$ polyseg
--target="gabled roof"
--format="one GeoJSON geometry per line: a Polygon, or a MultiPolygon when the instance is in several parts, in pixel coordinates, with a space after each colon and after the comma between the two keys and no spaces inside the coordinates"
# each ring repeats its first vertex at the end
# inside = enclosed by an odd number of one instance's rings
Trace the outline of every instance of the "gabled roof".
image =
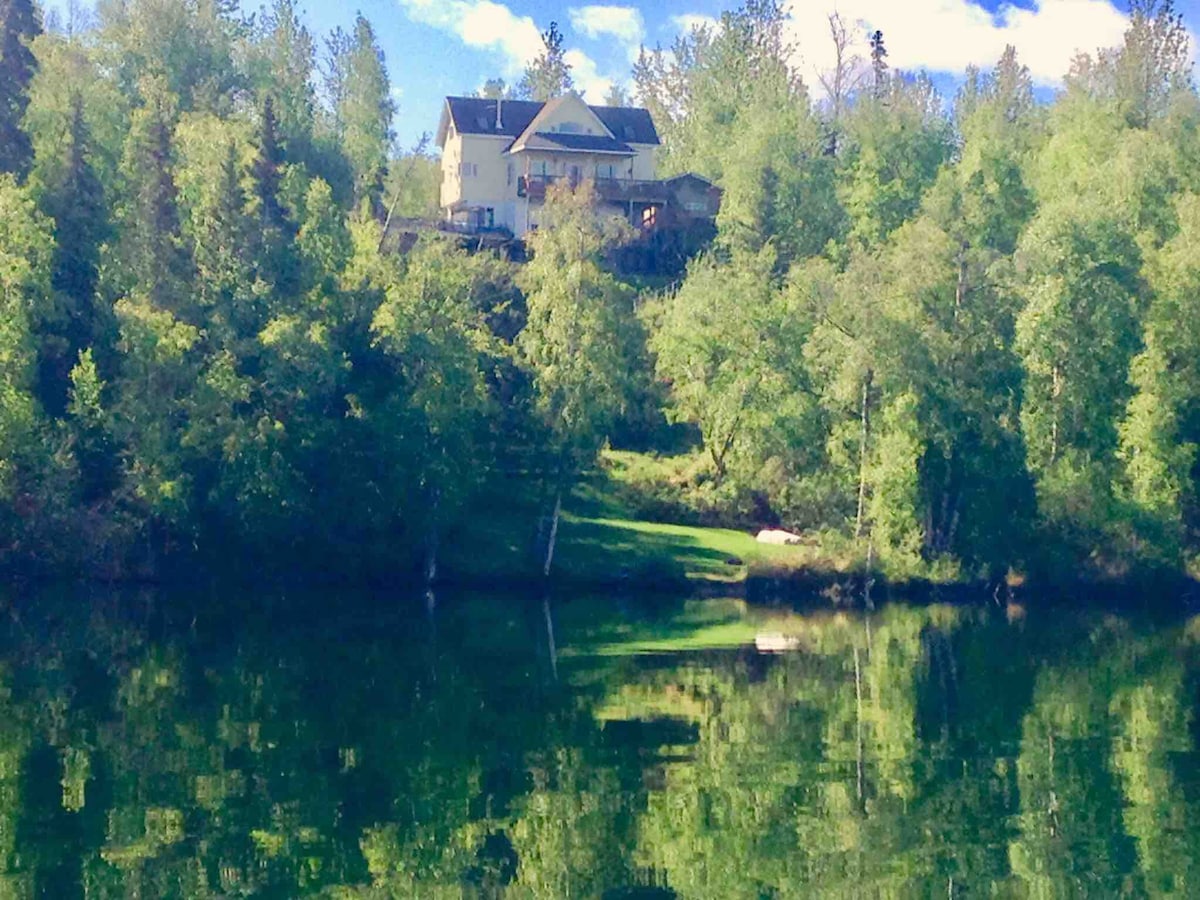
{"type": "Polygon", "coordinates": [[[685,172],[664,180],[666,184],[673,184],[678,182],[689,181],[696,182],[707,188],[714,188],[719,191],[723,190],[709,179],[693,172],[685,172]]]}
{"type": "MultiPolygon", "coordinates": [[[[444,146],[451,121],[458,133],[474,135],[489,135],[514,139],[525,133],[546,104],[532,101],[508,100],[501,101],[470,97],[447,97],[437,135],[438,146],[444,146]],[[498,105],[500,127],[496,128],[498,105]]],[[[656,144],[661,143],[648,110],[637,108],[597,106],[588,106],[616,140],[627,143],[656,144]]]]}
{"type": "Polygon", "coordinates": [[[616,138],[629,143],[650,144],[659,144],[660,142],[653,120],[648,110],[643,108],[625,107],[595,106],[591,108],[616,138]]]}

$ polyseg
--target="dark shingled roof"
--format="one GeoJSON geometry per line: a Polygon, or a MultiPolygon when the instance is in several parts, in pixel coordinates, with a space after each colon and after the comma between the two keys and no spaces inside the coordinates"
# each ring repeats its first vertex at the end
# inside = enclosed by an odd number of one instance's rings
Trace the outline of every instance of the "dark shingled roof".
{"type": "MultiPolygon", "coordinates": [[[[544,103],[529,101],[503,100],[501,110],[502,129],[496,130],[497,100],[465,97],[448,97],[447,101],[454,126],[458,132],[466,134],[486,134],[516,138],[524,132],[543,107],[544,103]]],[[[628,143],[659,144],[659,138],[650,114],[646,109],[591,106],[590,108],[619,141],[628,143]]],[[[556,141],[565,135],[555,134],[556,141]]]]}
{"type": "Polygon", "coordinates": [[[627,142],[647,144],[656,144],[660,143],[654,123],[648,110],[642,108],[591,106],[590,108],[601,120],[617,139],[627,142]]]}

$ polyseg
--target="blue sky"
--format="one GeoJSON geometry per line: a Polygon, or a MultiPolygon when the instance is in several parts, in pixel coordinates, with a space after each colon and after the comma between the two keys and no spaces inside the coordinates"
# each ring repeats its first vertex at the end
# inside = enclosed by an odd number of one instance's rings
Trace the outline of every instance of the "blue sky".
{"type": "MultiPolygon", "coordinates": [[[[373,22],[385,52],[399,110],[396,129],[401,146],[411,146],[423,131],[435,131],[443,96],[470,92],[497,75],[515,83],[525,63],[539,48],[538,32],[556,20],[565,34],[577,85],[591,102],[600,102],[611,83],[628,83],[631,61],[641,43],[668,45],[682,29],[738,5],[737,0],[585,0],[573,4],[548,0],[359,0],[355,3],[301,0],[310,27],[320,36],[337,25],[349,26],[358,8],[373,22]]],[[[869,27],[883,29],[893,67],[928,70],[947,92],[969,63],[986,67],[997,59],[1006,43],[1013,43],[1046,94],[1057,85],[1076,49],[1089,51],[1118,42],[1125,26],[1125,0],[785,0],[791,19],[791,39],[797,48],[795,61],[811,88],[829,63],[828,14],[835,9],[865,37],[869,27]]],[[[1193,30],[1200,26],[1200,0],[1177,0],[1176,7],[1193,30]]],[[[245,7],[258,6],[257,0],[242,0],[245,7]]]]}
{"type": "MultiPolygon", "coordinates": [[[[525,62],[539,49],[538,33],[554,19],[565,33],[577,84],[591,101],[599,102],[612,82],[626,83],[639,44],[669,44],[680,30],[737,5],[736,0],[638,0],[566,3],[546,0],[359,0],[361,11],[374,23],[385,51],[399,109],[396,128],[401,145],[410,146],[424,130],[435,130],[442,96],[476,90],[489,76],[517,80],[525,62]]],[[[969,64],[989,66],[1011,42],[1047,93],[1059,82],[1074,52],[1117,43],[1125,27],[1125,0],[789,0],[791,38],[796,47],[796,62],[811,87],[830,62],[826,15],[836,9],[865,36],[869,27],[883,29],[894,67],[929,70],[946,91],[969,64]]],[[[305,13],[318,34],[353,19],[355,6],[311,0],[305,13]]],[[[1176,5],[1190,27],[1200,23],[1200,0],[1178,0],[1176,5]]]]}

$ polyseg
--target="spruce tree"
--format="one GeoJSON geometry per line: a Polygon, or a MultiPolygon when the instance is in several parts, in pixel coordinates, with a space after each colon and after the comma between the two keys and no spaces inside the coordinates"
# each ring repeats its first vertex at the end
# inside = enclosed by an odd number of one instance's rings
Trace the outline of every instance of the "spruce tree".
{"type": "Polygon", "coordinates": [[[869,40],[871,55],[871,65],[873,76],[873,93],[876,98],[881,98],[886,94],[888,78],[888,66],[886,59],[888,52],[885,46],[882,31],[877,30],[870,35],[869,40]]]}
{"type": "Polygon", "coordinates": [[[42,196],[42,208],[54,220],[56,237],[51,273],[52,286],[66,315],[62,327],[60,353],[54,353],[54,360],[43,358],[41,401],[50,412],[60,413],[66,403],[69,375],[81,351],[95,346],[102,363],[107,362],[110,348],[111,323],[96,304],[100,247],[110,231],[103,187],[91,163],[91,141],[80,93],[72,92],[70,99],[70,122],[63,161],[42,196]]]}
{"type": "Polygon", "coordinates": [[[566,61],[563,46],[564,38],[556,22],[551,22],[549,29],[542,34],[543,48],[536,60],[528,66],[519,87],[519,94],[524,98],[544,102],[565,94],[572,90],[574,86],[571,74],[571,67],[566,61]]]}
{"type": "Polygon", "coordinates": [[[124,262],[133,287],[144,293],[153,305],[179,314],[183,312],[186,280],[189,274],[190,262],[182,240],[176,183],[174,177],[173,131],[176,100],[159,80],[148,79],[143,86],[147,104],[135,112],[126,144],[123,168],[129,187],[121,217],[124,262]]]}
{"type": "Polygon", "coordinates": [[[278,138],[273,98],[269,96],[263,102],[259,139],[259,150],[251,170],[258,207],[259,272],[262,279],[283,290],[289,290],[294,286],[296,274],[296,259],[290,248],[296,229],[289,216],[289,211],[281,202],[279,196],[284,154],[278,138]]]}
{"type": "Polygon", "coordinates": [[[278,138],[278,124],[274,109],[274,102],[272,96],[267,96],[263,103],[259,140],[259,151],[252,168],[256,194],[259,200],[260,218],[265,228],[271,226],[282,228],[286,222],[286,210],[278,199],[284,153],[278,138]]]}
{"type": "Polygon", "coordinates": [[[279,133],[293,159],[304,159],[312,141],[316,103],[312,80],[315,58],[314,39],[301,22],[294,0],[275,0],[270,11],[264,17],[258,46],[264,69],[259,78],[260,91],[271,96],[279,133]]]}
{"type": "Polygon", "coordinates": [[[29,103],[28,90],[38,64],[28,44],[42,31],[32,0],[0,0],[0,172],[12,172],[21,180],[28,174],[33,158],[32,143],[22,127],[22,120],[29,103]]]}
{"type": "Polygon", "coordinates": [[[369,22],[359,15],[352,40],[337,62],[340,74],[341,93],[337,117],[342,129],[343,149],[354,175],[354,198],[356,205],[367,204],[372,214],[382,218],[382,199],[384,182],[393,135],[391,125],[396,108],[390,93],[390,84],[382,52],[369,22]]]}

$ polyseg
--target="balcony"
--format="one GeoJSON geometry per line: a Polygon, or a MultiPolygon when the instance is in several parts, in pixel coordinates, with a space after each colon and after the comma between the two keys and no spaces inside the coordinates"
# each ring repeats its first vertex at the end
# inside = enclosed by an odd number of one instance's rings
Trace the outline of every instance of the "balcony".
{"type": "Polygon", "coordinates": [[[574,187],[586,180],[591,180],[599,197],[605,202],[615,204],[644,204],[659,205],[667,203],[669,190],[665,182],[657,180],[642,180],[606,177],[586,179],[581,176],[535,175],[518,177],[518,197],[544,201],[548,185],[563,182],[574,187]]]}

